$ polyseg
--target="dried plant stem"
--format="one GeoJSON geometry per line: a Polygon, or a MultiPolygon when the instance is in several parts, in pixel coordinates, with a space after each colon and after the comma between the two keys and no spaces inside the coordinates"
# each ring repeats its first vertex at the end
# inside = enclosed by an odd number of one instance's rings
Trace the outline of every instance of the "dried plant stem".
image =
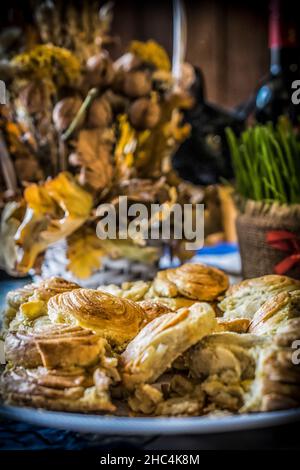
{"type": "Polygon", "coordinates": [[[0,156],[1,168],[7,189],[14,194],[17,192],[17,180],[13,163],[10,156],[6,146],[2,131],[0,129],[0,156]]]}
{"type": "Polygon", "coordinates": [[[87,110],[94,99],[97,95],[98,93],[98,89],[96,88],[92,88],[88,93],[85,99],[75,117],[68,128],[62,135],[61,137],[63,141],[67,141],[72,135],[78,127],[84,118],[85,115],[87,110]]]}

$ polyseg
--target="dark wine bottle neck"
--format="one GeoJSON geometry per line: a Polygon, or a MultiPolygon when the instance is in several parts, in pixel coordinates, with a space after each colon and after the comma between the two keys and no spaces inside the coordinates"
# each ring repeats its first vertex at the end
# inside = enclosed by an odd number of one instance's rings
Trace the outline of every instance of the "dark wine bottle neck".
{"type": "Polygon", "coordinates": [[[274,47],[270,49],[270,71],[271,75],[276,76],[282,74],[291,76],[299,73],[300,69],[300,49],[295,47],[296,48],[282,47],[274,47]]]}
{"type": "Polygon", "coordinates": [[[270,49],[270,70],[271,74],[275,76],[279,75],[282,71],[281,58],[281,51],[278,47],[274,47],[270,49]]]}
{"type": "Polygon", "coordinates": [[[271,0],[270,5],[269,32],[270,64],[270,71],[273,76],[276,76],[281,74],[288,75],[293,75],[299,70],[300,64],[300,53],[298,31],[295,22],[296,20],[294,11],[290,4],[281,0],[271,0]]]}

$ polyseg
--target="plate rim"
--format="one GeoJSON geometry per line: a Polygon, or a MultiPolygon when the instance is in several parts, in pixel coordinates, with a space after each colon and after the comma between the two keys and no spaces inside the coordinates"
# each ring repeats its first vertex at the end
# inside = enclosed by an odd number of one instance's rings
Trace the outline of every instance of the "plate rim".
{"type": "Polygon", "coordinates": [[[24,407],[0,405],[0,417],[23,422],[33,425],[76,432],[87,433],[125,436],[142,435],[206,434],[232,432],[240,430],[249,430],[276,426],[291,423],[300,420],[300,408],[268,412],[253,413],[220,417],[124,417],[53,411],[24,407]]]}

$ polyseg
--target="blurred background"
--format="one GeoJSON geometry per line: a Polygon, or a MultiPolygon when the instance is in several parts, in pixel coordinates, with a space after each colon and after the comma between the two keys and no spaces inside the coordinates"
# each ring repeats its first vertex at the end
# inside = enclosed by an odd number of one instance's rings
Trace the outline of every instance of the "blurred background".
{"type": "MultiPolygon", "coordinates": [[[[185,0],[188,28],[186,60],[194,65],[201,67],[205,75],[207,98],[212,101],[221,105],[232,107],[247,99],[257,85],[258,81],[267,74],[269,65],[268,40],[268,0],[255,1],[247,0],[241,2],[237,0],[185,0]]],[[[172,2],[167,0],[156,1],[114,0],[114,16],[112,26],[112,34],[123,39],[114,49],[113,53],[116,58],[125,47],[132,39],[146,40],[152,38],[166,48],[171,56],[172,50],[172,2]]],[[[12,0],[6,7],[2,6],[0,22],[1,26],[8,25],[16,25],[32,21],[31,1],[12,0]]]]}

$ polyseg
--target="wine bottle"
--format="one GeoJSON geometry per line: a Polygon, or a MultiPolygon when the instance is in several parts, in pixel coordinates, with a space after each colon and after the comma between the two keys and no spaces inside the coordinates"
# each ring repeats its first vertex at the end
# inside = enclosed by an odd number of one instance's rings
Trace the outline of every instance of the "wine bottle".
{"type": "Polygon", "coordinates": [[[194,101],[194,106],[190,109],[184,110],[184,118],[191,128],[190,136],[182,143],[173,157],[173,166],[178,173],[182,178],[195,184],[206,185],[216,184],[223,179],[229,180],[233,177],[233,173],[225,131],[226,127],[231,127],[237,135],[244,129],[244,115],[233,110],[228,110],[207,101],[205,93],[205,80],[202,72],[198,67],[194,67],[195,80],[189,91],[194,101]]]}
{"type": "Polygon", "coordinates": [[[264,123],[269,121],[276,122],[279,116],[286,115],[296,124],[300,115],[300,105],[296,105],[292,101],[293,88],[292,87],[293,82],[300,79],[300,58],[299,35],[299,28],[297,28],[296,21],[299,16],[297,12],[299,9],[296,2],[292,2],[280,0],[271,0],[270,4],[269,23],[270,72],[267,80],[263,82],[257,92],[255,106],[255,116],[257,121],[264,123]]]}

